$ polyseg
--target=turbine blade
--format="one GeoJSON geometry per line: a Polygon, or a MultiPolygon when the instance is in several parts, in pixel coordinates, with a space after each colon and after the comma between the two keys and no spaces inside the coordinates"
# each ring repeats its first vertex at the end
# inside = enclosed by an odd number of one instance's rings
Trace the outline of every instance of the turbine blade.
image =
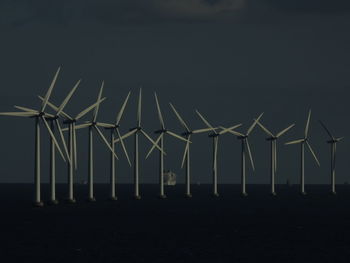
{"type": "Polygon", "coordinates": [[[87,108],[78,114],[75,119],[77,120],[81,118],[96,107],[98,105],[103,102],[106,98],[102,98],[102,99],[91,105],[87,108]]]}
{"type": "Polygon", "coordinates": [[[40,117],[49,133],[49,134],[53,141],[63,160],[66,162],[66,160],[62,151],[50,127],[46,120],[42,115],[41,117],[40,117]]]}
{"type": "Polygon", "coordinates": [[[155,148],[156,147],[155,144],[160,145],[159,144],[159,142],[162,137],[163,137],[163,133],[161,134],[160,134],[155,142],[156,143],[152,145],[152,146],[146,156],[146,160],[148,158],[155,148]]]}
{"type": "Polygon", "coordinates": [[[248,152],[248,153],[252,167],[253,171],[255,171],[255,167],[253,159],[251,152],[249,142],[247,137],[245,140],[248,152]]]}
{"type": "Polygon", "coordinates": [[[289,126],[278,133],[277,133],[276,137],[278,138],[284,134],[288,131],[293,127],[296,125],[294,124],[293,124],[289,126]]]}
{"type": "Polygon", "coordinates": [[[305,141],[305,139],[297,139],[299,140],[290,141],[284,144],[287,145],[297,144],[305,141]]]}
{"type": "Polygon", "coordinates": [[[335,141],[335,139],[328,129],[325,125],[320,119],[319,122],[324,129],[333,141],[334,139],[335,141]]]}
{"type": "Polygon", "coordinates": [[[212,131],[212,128],[202,128],[204,129],[199,129],[192,131],[193,134],[197,134],[206,132],[211,131],[212,131]]]}
{"type": "Polygon", "coordinates": [[[190,144],[190,139],[191,135],[190,134],[187,138],[188,140],[186,144],[186,145],[183,156],[181,164],[181,168],[183,168],[185,161],[187,154],[188,156],[188,151],[190,144]]]}
{"type": "Polygon", "coordinates": [[[222,127],[222,130],[218,133],[221,134],[219,135],[224,134],[230,131],[231,130],[233,130],[243,125],[241,124],[237,124],[237,125],[227,128],[222,127]]]}
{"type": "Polygon", "coordinates": [[[45,109],[47,105],[47,101],[48,102],[50,97],[55,84],[59,73],[60,71],[60,67],[59,67],[55,74],[53,79],[48,90],[42,103],[41,110],[42,113],[45,109]]]}
{"type": "Polygon", "coordinates": [[[74,87],[72,89],[68,94],[59,107],[56,114],[59,115],[60,115],[63,110],[67,104],[78,87],[81,81],[81,80],[82,79],[78,80],[74,87]]]}
{"type": "Polygon", "coordinates": [[[163,130],[165,127],[164,121],[161,111],[159,103],[156,92],[155,91],[154,95],[156,103],[159,120],[162,128],[163,130]]]}
{"type": "Polygon", "coordinates": [[[257,120],[258,127],[259,125],[261,129],[268,135],[272,137],[274,137],[274,136],[263,124],[258,121],[257,120]]]}
{"type": "Polygon", "coordinates": [[[37,114],[40,113],[36,110],[29,108],[15,105],[14,108],[27,112],[35,113],[37,114]]]}
{"type": "Polygon", "coordinates": [[[188,142],[188,140],[172,132],[168,130],[167,129],[166,133],[176,138],[185,142],[188,142]]]}
{"type": "Polygon", "coordinates": [[[306,141],[306,143],[309,149],[318,165],[319,167],[320,165],[320,163],[317,157],[316,156],[316,155],[308,141],[306,141]]]}
{"type": "MultiPolygon", "coordinates": [[[[91,122],[86,123],[77,125],[75,125],[75,130],[77,130],[89,127],[90,125],[91,127],[91,122]]],[[[65,130],[64,128],[63,130],[65,130]]]]}
{"type": "Polygon", "coordinates": [[[142,89],[140,86],[138,101],[137,119],[137,120],[138,127],[142,126],[141,125],[142,109],[141,111],[142,103],[142,89]]]}
{"type": "Polygon", "coordinates": [[[0,112],[0,115],[3,116],[9,116],[24,117],[32,117],[36,116],[36,113],[28,112],[0,112]]]}
{"type": "Polygon", "coordinates": [[[171,108],[175,114],[177,118],[187,132],[190,132],[190,130],[186,123],[185,122],[175,108],[172,104],[173,103],[169,103],[169,104],[171,108]]]}
{"type": "Polygon", "coordinates": [[[338,142],[344,139],[346,137],[340,137],[336,139],[338,142]]]}
{"type": "Polygon", "coordinates": [[[310,108],[308,115],[307,123],[306,123],[304,136],[305,136],[306,139],[308,134],[310,121],[311,115],[311,110],[310,108]]]}
{"type": "Polygon", "coordinates": [[[156,144],[148,134],[141,129],[142,130],[140,130],[143,135],[153,144],[154,144],[157,149],[161,151],[165,156],[167,154],[162,150],[164,149],[162,149],[157,145],[159,144],[156,144]]]}
{"type": "Polygon", "coordinates": [[[134,129],[130,131],[119,138],[118,138],[113,142],[115,143],[119,142],[121,138],[123,140],[131,136],[139,130],[135,129],[134,129]]]}
{"type": "Polygon", "coordinates": [[[96,125],[100,127],[108,128],[112,128],[116,126],[115,125],[107,123],[97,122],[96,125]]]}
{"type": "Polygon", "coordinates": [[[131,164],[129,156],[127,151],[123,140],[119,130],[118,128],[114,129],[116,130],[118,137],[120,140],[123,150],[128,162],[130,167],[131,167],[131,164]]]}
{"type": "MultiPolygon", "coordinates": [[[[98,113],[99,111],[100,104],[99,102],[95,108],[93,116],[93,122],[96,122],[98,113]]],[[[100,101],[101,99],[104,86],[104,81],[102,81],[102,82],[98,96],[97,101],[100,101]]]]}
{"type": "Polygon", "coordinates": [[[93,126],[98,133],[100,137],[109,149],[113,154],[118,161],[119,158],[118,157],[105,137],[101,131],[97,126],[93,126]]]}
{"type": "Polygon", "coordinates": [[[211,129],[216,135],[216,132],[212,125],[200,114],[198,110],[195,110],[198,115],[205,124],[205,126],[206,124],[208,128],[212,128],[211,129]]]}
{"type": "MultiPolygon", "coordinates": [[[[233,130],[228,130],[228,132],[236,136],[243,136],[245,135],[241,133],[233,130]]],[[[220,127],[224,129],[226,128],[222,127],[220,127]]]]}
{"type": "Polygon", "coordinates": [[[67,148],[66,142],[64,137],[63,132],[58,119],[55,119],[55,121],[57,128],[59,132],[60,137],[63,145],[66,156],[69,163],[71,163],[70,156],[68,150],[68,146],[67,148]]]}
{"type": "Polygon", "coordinates": [[[247,131],[247,135],[246,133],[247,137],[252,131],[256,125],[259,120],[260,120],[264,113],[261,113],[256,120],[255,118],[254,121],[252,125],[251,125],[247,131]]]}
{"type": "Polygon", "coordinates": [[[116,118],[116,125],[119,125],[120,121],[122,117],[128,101],[131,93],[130,90],[126,98],[125,99],[123,104],[116,118]]]}

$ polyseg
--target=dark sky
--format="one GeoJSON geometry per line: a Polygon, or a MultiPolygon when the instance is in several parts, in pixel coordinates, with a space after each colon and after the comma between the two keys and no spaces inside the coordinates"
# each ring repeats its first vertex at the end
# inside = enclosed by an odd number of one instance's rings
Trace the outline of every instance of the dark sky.
{"type": "MultiPolygon", "coordinates": [[[[0,2],[0,87],[1,111],[12,111],[14,104],[39,108],[39,101],[36,96],[45,92],[57,67],[62,65],[62,70],[51,100],[58,104],[73,86],[75,81],[82,77],[83,82],[68,106],[67,113],[77,113],[96,99],[100,82],[106,80],[105,94],[108,98],[101,108],[100,121],[112,122],[128,90],[133,93],[122,122],[123,132],[136,125],[136,96],[139,85],[144,86],[143,125],[149,133],[159,127],[153,95],[157,91],[168,128],[181,133],[181,127],[168,107],[169,100],[174,103],[192,129],[204,126],[193,111],[197,109],[215,126],[242,123],[244,131],[260,112],[265,112],[262,122],[274,132],[296,122],[296,127],[280,140],[278,183],[285,183],[288,177],[293,183],[299,182],[299,146],[283,146],[284,141],[301,138],[309,107],[313,110],[310,135],[310,140],[320,159],[321,167],[316,166],[310,154],[306,154],[306,183],[329,183],[330,164],[328,138],[316,120],[322,119],[337,136],[347,136],[350,132],[347,113],[350,82],[350,1],[300,0],[287,1],[269,0],[163,0],[138,1],[130,0],[110,1],[41,1],[5,0],[0,2]]],[[[2,117],[2,136],[0,182],[33,182],[34,127],[32,119],[2,117]]],[[[220,138],[219,163],[219,183],[238,183],[240,176],[240,145],[238,140],[229,134],[220,138]]],[[[255,174],[248,168],[248,183],[269,183],[269,146],[262,131],[256,128],[250,140],[256,166],[255,174]]],[[[211,182],[211,141],[205,134],[193,137],[192,158],[193,181],[211,182]]],[[[183,144],[169,138],[166,142],[166,168],[174,170],[179,175],[179,181],[184,181],[184,172],[180,168],[183,144]]],[[[103,182],[108,179],[109,153],[96,137],[96,181],[103,182]]],[[[347,137],[338,146],[337,175],[339,184],[349,179],[347,158],[350,144],[347,137]]],[[[76,178],[79,182],[87,177],[87,131],[79,131],[79,170],[76,178]]],[[[157,182],[157,153],[142,163],[141,182],[157,182]]],[[[119,148],[118,178],[120,182],[132,182],[132,169],[128,168],[119,148]]],[[[48,139],[44,132],[43,143],[43,181],[48,181],[48,139]]],[[[66,166],[59,160],[59,182],[66,182],[66,166]]],[[[150,145],[143,140],[142,151],[143,157],[150,145]]],[[[133,141],[129,140],[127,145],[131,156],[133,141]]]]}

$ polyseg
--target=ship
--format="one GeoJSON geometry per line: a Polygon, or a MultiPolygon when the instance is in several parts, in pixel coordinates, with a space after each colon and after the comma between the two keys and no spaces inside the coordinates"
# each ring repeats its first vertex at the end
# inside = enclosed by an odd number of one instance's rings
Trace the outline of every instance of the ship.
{"type": "Polygon", "coordinates": [[[176,174],[173,172],[169,170],[165,172],[163,172],[164,185],[168,186],[172,186],[176,185],[176,174]]]}

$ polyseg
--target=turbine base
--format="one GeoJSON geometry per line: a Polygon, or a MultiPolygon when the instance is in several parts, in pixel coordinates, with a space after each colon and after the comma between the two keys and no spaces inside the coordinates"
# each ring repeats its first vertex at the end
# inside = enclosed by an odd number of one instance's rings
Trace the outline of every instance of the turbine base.
{"type": "Polygon", "coordinates": [[[65,203],[70,204],[75,204],[76,202],[77,201],[73,198],[74,199],[67,199],[66,198],[65,203]]]}
{"type": "Polygon", "coordinates": [[[243,192],[242,194],[241,192],[241,197],[247,197],[249,195],[245,192],[243,192]]]}
{"type": "Polygon", "coordinates": [[[273,196],[277,196],[277,193],[275,192],[271,192],[270,195],[273,196]]]}
{"type": "Polygon", "coordinates": [[[185,196],[185,198],[192,198],[192,194],[188,193],[186,193],[185,196]]]}
{"type": "Polygon", "coordinates": [[[141,198],[141,196],[139,195],[137,195],[135,196],[134,197],[135,200],[140,200],[141,198]]]}
{"type": "Polygon", "coordinates": [[[308,194],[304,191],[305,192],[300,192],[301,195],[304,196],[308,194]]]}
{"type": "Polygon", "coordinates": [[[332,195],[336,195],[338,194],[334,191],[331,191],[330,194],[332,195]]]}
{"type": "Polygon", "coordinates": [[[87,202],[96,202],[96,201],[95,197],[88,197],[87,202]]]}
{"type": "Polygon", "coordinates": [[[220,196],[219,195],[218,193],[213,193],[212,196],[216,198],[220,196]]]}
{"type": "Polygon", "coordinates": [[[167,197],[164,193],[163,195],[159,195],[158,198],[161,199],[166,199],[167,197]]]}
{"type": "Polygon", "coordinates": [[[48,205],[56,205],[60,202],[59,201],[55,199],[56,200],[52,200],[48,201],[48,205]]]}
{"type": "Polygon", "coordinates": [[[109,200],[112,201],[117,201],[118,199],[115,195],[114,197],[110,197],[109,200]]]}
{"type": "Polygon", "coordinates": [[[33,206],[36,207],[43,207],[44,205],[45,204],[41,201],[35,201],[34,203],[33,201],[33,206]]]}

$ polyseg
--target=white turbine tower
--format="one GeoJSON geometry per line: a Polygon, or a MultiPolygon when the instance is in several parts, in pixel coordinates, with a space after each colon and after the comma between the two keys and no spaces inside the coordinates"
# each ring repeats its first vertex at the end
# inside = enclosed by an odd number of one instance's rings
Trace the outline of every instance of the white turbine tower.
{"type": "Polygon", "coordinates": [[[172,104],[170,102],[170,106],[180,123],[183,127],[185,131],[182,135],[187,139],[187,141],[181,164],[181,168],[183,168],[186,159],[186,190],[185,197],[190,198],[192,197],[190,185],[191,184],[191,180],[190,171],[191,173],[190,164],[190,144],[191,136],[194,134],[198,134],[210,131],[212,131],[212,128],[207,128],[194,130],[190,130],[189,126],[188,126],[180,115],[172,104]]]}
{"type": "MultiPolygon", "coordinates": [[[[93,116],[92,120],[83,124],[75,126],[75,129],[88,128],[88,146],[89,144],[88,157],[88,197],[87,201],[92,202],[96,201],[94,194],[94,159],[93,152],[94,154],[93,147],[93,131],[96,131],[99,136],[117,160],[118,158],[113,149],[103,134],[99,127],[109,127],[112,125],[104,123],[97,121],[98,112],[99,112],[100,103],[98,103],[94,110],[93,116]]],[[[104,80],[102,82],[98,96],[97,101],[101,101],[102,94],[104,86],[104,80]]]]}
{"type": "Polygon", "coordinates": [[[270,168],[271,176],[270,180],[271,186],[271,193],[274,197],[276,195],[275,186],[275,176],[277,169],[277,139],[283,135],[293,127],[296,125],[294,124],[293,124],[282,130],[275,135],[269,130],[260,122],[258,121],[257,123],[262,129],[269,137],[265,140],[270,141],[271,147],[271,164],[270,168]]]}
{"type": "MultiPolygon", "coordinates": [[[[160,146],[158,147],[164,150],[164,135],[166,134],[172,136],[177,139],[185,142],[189,142],[187,140],[173,132],[167,129],[166,128],[164,122],[158,99],[156,93],[154,93],[154,95],[156,103],[158,115],[160,123],[160,130],[155,131],[155,133],[159,134],[159,136],[155,142],[155,143],[160,146]]],[[[161,199],[165,199],[166,197],[164,190],[164,178],[163,174],[164,170],[164,155],[162,151],[159,151],[159,185],[160,189],[159,196],[161,199]]],[[[152,152],[155,148],[154,144],[149,151],[146,157],[146,160],[148,157],[152,152]]]]}
{"type": "Polygon", "coordinates": [[[336,179],[336,165],[335,167],[336,161],[336,148],[337,142],[341,141],[344,137],[335,138],[330,132],[323,122],[319,121],[321,125],[325,130],[326,131],[330,138],[330,140],[326,142],[330,144],[331,152],[331,194],[335,195],[336,193],[335,187],[336,179]]]}
{"type": "Polygon", "coordinates": [[[153,141],[153,140],[143,129],[141,125],[141,121],[142,111],[141,107],[142,105],[142,90],[140,87],[139,94],[138,102],[137,119],[137,126],[133,128],[131,128],[129,132],[119,138],[115,139],[115,143],[121,141],[119,140],[127,138],[130,136],[134,135],[135,142],[134,145],[134,198],[137,200],[141,199],[141,198],[139,190],[139,134],[143,135],[146,139],[150,141],[154,146],[164,154],[166,153],[153,141]]]}
{"type": "Polygon", "coordinates": [[[7,116],[11,116],[26,117],[35,118],[35,144],[34,181],[35,191],[34,202],[34,206],[40,207],[44,205],[41,199],[41,187],[40,189],[41,183],[40,184],[41,176],[41,172],[40,165],[41,167],[40,142],[40,121],[42,121],[57,148],[64,161],[65,158],[55,137],[45,117],[54,117],[54,116],[45,112],[46,107],[47,105],[59,73],[60,69],[59,67],[53,79],[49,88],[41,105],[40,109],[37,110],[24,107],[14,106],[24,112],[4,112],[0,113],[0,115],[7,116]]]}
{"type": "Polygon", "coordinates": [[[319,161],[316,156],[316,155],[311,146],[308,140],[308,134],[310,122],[311,114],[311,110],[309,110],[308,117],[305,128],[304,134],[304,138],[292,141],[285,143],[287,145],[296,144],[300,144],[301,146],[301,176],[300,181],[301,179],[300,185],[301,189],[300,190],[302,195],[306,195],[305,188],[305,161],[304,157],[305,151],[305,144],[306,144],[313,157],[318,165],[319,167],[320,165],[319,161]]]}
{"type": "Polygon", "coordinates": [[[243,124],[239,124],[229,128],[225,128],[220,131],[221,132],[216,132],[216,129],[200,114],[198,110],[195,111],[207,127],[211,129],[213,133],[209,134],[209,135],[213,140],[213,164],[212,168],[213,176],[213,194],[214,198],[219,196],[218,191],[218,183],[217,164],[217,160],[219,136],[230,131],[231,132],[236,128],[240,127],[243,124]]]}
{"type": "MultiPolygon", "coordinates": [[[[115,124],[109,124],[104,128],[110,130],[110,145],[114,153],[115,149],[115,134],[117,135],[120,142],[125,155],[130,166],[131,166],[131,164],[130,159],[128,154],[123,140],[119,129],[120,127],[120,122],[124,112],[126,106],[130,96],[130,92],[129,92],[123,103],[121,108],[117,115],[115,124]]],[[[111,151],[110,162],[110,184],[111,188],[110,193],[110,200],[115,201],[113,200],[117,200],[116,191],[116,163],[115,161],[116,159],[113,153],[111,151]]]]}
{"type": "MultiPolygon", "coordinates": [[[[77,149],[76,128],[82,128],[87,126],[87,124],[83,124],[76,126],[76,122],[88,113],[94,109],[102,102],[107,98],[103,98],[88,107],[82,111],[74,117],[72,117],[66,113],[62,110],[59,112],[59,108],[52,103],[48,102],[47,101],[47,105],[60,114],[57,114],[64,119],[63,123],[68,125],[68,128],[61,129],[64,131],[68,131],[68,145],[69,159],[72,161],[68,163],[68,196],[66,202],[69,203],[75,203],[76,201],[74,197],[74,168],[77,169],[77,149]]],[[[40,100],[43,98],[39,96],[40,100]]]]}
{"type": "Polygon", "coordinates": [[[248,153],[250,161],[253,171],[255,171],[254,161],[253,160],[249,143],[248,138],[250,134],[253,130],[257,123],[260,119],[262,117],[263,113],[261,113],[258,118],[254,120],[253,124],[250,126],[245,134],[240,133],[236,131],[230,130],[228,131],[231,133],[237,136],[237,139],[241,140],[241,194],[243,197],[247,196],[246,187],[246,150],[248,153]]]}

